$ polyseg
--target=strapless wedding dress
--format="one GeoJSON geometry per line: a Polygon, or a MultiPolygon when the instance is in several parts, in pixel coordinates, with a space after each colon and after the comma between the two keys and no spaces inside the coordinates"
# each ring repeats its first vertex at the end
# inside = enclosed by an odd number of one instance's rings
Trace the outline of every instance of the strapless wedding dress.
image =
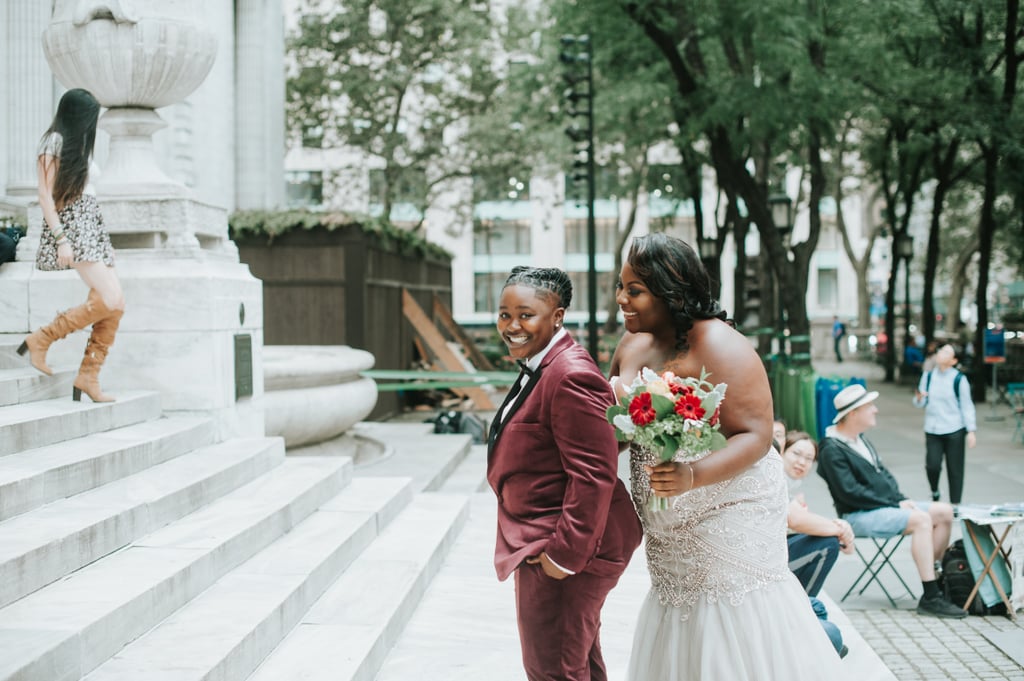
{"type": "Polygon", "coordinates": [[[632,498],[645,530],[645,549],[652,585],[639,614],[628,676],[635,681],[814,681],[846,678],[841,661],[812,610],[809,599],[788,566],[786,537],[787,491],[781,458],[773,449],[756,464],[730,480],[696,489],[672,499],[668,510],[651,511],[649,478],[642,467],[655,461],[650,453],[634,445],[630,453],[632,498]]]}

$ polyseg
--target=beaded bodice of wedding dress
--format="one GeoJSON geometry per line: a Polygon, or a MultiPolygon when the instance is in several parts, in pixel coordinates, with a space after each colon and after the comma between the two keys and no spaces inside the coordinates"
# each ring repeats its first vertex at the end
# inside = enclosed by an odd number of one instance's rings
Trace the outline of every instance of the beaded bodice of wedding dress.
{"type": "Polygon", "coordinates": [[[745,593],[788,578],[787,547],[785,536],[787,506],[786,485],[781,458],[773,449],[755,464],[732,479],[693,490],[672,499],[669,509],[652,511],[649,477],[642,467],[656,463],[654,453],[633,444],[630,455],[632,498],[645,530],[645,550],[653,587],[662,605],[678,607],[684,620],[697,600],[704,597],[711,603],[725,601],[737,606],[742,604],[745,593]]]}

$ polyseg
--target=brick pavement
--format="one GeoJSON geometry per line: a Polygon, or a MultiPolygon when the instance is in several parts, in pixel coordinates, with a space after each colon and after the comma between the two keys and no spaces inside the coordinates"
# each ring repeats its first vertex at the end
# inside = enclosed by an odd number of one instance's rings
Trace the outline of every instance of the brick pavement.
{"type": "MultiPolygon", "coordinates": [[[[854,627],[900,681],[947,679],[1024,680],[1024,612],[1016,622],[1004,616],[986,617],[971,616],[963,620],[945,620],[918,616],[914,609],[917,603],[906,596],[898,600],[899,608],[893,609],[874,585],[862,596],[852,595],[840,605],[854,627]]],[[[925,500],[929,492],[923,469],[923,413],[910,404],[911,387],[882,383],[883,371],[879,365],[846,361],[841,364],[815,361],[815,370],[821,375],[859,376],[867,379],[869,389],[880,391],[878,425],[868,435],[908,496],[925,500]]],[[[1011,441],[1015,421],[1004,405],[993,410],[990,405],[977,404],[979,428],[977,448],[968,452],[964,502],[995,503],[1024,500],[1024,444],[1011,441]],[[988,420],[993,416],[1003,416],[1003,420],[988,420]]],[[[825,586],[829,593],[838,599],[853,581],[861,566],[856,559],[843,556],[825,586]]],[[[920,585],[906,541],[896,554],[897,569],[919,596],[920,585]]],[[[811,483],[808,496],[822,513],[833,511],[828,493],[820,479],[811,483]]],[[[895,587],[887,578],[886,585],[895,596],[895,587]]],[[[945,475],[939,485],[945,498],[945,475]]]]}

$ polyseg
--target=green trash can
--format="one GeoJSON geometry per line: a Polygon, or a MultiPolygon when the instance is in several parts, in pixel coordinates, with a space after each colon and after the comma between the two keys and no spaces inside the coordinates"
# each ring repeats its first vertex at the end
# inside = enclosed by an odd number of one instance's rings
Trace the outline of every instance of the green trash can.
{"type": "Polygon", "coordinates": [[[805,367],[807,370],[803,372],[801,377],[800,418],[800,429],[810,434],[814,438],[817,431],[816,385],[818,374],[809,367],[805,367]]]}

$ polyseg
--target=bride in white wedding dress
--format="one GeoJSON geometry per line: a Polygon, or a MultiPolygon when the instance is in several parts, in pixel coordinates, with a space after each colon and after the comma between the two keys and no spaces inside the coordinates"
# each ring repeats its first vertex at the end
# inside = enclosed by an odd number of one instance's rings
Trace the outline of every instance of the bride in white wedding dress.
{"type": "Polygon", "coordinates": [[[727,446],[700,458],[658,463],[641,448],[631,448],[631,482],[634,502],[644,526],[646,554],[652,585],[640,612],[628,675],[636,681],[790,681],[846,678],[842,663],[814,614],[806,594],[788,568],[786,533],[787,493],[781,458],[770,446],[773,406],[765,369],[749,341],[725,321],[725,314],[710,294],[710,280],[697,255],[683,242],[660,233],[635,238],[620,277],[617,299],[627,328],[612,359],[610,374],[628,386],[643,367],[672,371],[679,376],[700,376],[702,369],[710,372],[712,382],[729,384],[719,415],[727,446]],[[670,499],[668,510],[651,511],[651,495],[670,499]]]}

